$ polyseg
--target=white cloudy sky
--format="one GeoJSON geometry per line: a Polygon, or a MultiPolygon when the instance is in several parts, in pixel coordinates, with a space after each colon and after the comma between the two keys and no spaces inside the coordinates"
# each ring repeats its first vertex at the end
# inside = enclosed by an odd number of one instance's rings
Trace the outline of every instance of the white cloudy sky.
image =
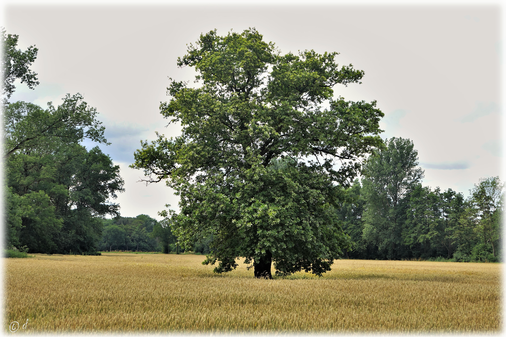
{"type": "Polygon", "coordinates": [[[192,70],[176,68],[176,59],[186,53],[186,44],[195,42],[201,34],[216,28],[223,35],[233,29],[236,33],[253,26],[264,35],[265,40],[275,42],[282,52],[312,49],[318,52],[339,51],[338,63],[349,64],[366,72],[362,84],[336,87],[335,94],[350,100],[375,100],[386,116],[380,124],[384,130],[383,137],[402,137],[412,139],[419,154],[420,165],[425,171],[424,185],[445,189],[450,188],[466,194],[481,177],[501,176],[502,149],[501,142],[502,105],[500,91],[502,65],[501,12],[500,2],[486,2],[487,5],[449,3],[445,6],[433,5],[363,4],[358,6],[344,5],[340,2],[297,2],[297,6],[287,6],[286,2],[274,1],[253,5],[233,6],[228,3],[195,2],[187,6],[173,3],[143,5],[139,3],[78,6],[25,4],[7,1],[3,6],[3,23],[8,33],[19,35],[22,49],[35,44],[40,51],[32,70],[38,73],[41,84],[33,92],[20,84],[11,100],[25,100],[45,106],[49,100],[57,104],[66,93],[81,93],[89,104],[96,107],[106,128],[106,137],[113,145],[100,147],[120,166],[126,190],[116,201],[120,203],[122,216],[136,216],[143,213],[159,219],[157,213],[168,203],[176,207],[177,199],[163,183],[147,186],[139,181],[143,172],[127,168],[133,161],[133,152],[140,147],[140,140],[154,140],[156,130],[169,137],[179,135],[176,127],[165,127],[167,123],[158,113],[159,102],[167,100],[168,76],[178,80],[192,80],[192,70]]]}

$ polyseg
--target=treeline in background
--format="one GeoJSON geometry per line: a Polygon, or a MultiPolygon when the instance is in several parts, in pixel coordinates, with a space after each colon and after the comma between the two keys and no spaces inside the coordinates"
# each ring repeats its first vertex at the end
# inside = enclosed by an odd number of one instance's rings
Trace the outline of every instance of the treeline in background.
{"type": "Polygon", "coordinates": [[[451,189],[443,191],[438,188],[433,189],[417,185],[394,207],[375,209],[385,214],[384,218],[374,217],[374,211],[365,207],[378,201],[371,198],[367,189],[357,179],[348,191],[349,200],[342,203],[342,208],[337,211],[343,221],[342,225],[352,242],[352,249],[346,252],[346,257],[353,259],[416,259],[442,261],[446,260],[460,262],[501,262],[501,226],[500,211],[493,210],[496,208],[482,199],[483,192],[488,189],[493,189],[500,182],[497,177],[480,180],[473,190],[473,194],[467,200],[462,194],[451,189]]]}
{"type": "MultiPolygon", "coordinates": [[[[103,227],[102,238],[98,246],[101,251],[114,251],[118,250],[123,251],[154,252],[171,253],[183,253],[184,251],[179,245],[176,238],[172,233],[170,226],[165,220],[158,221],[146,215],[142,214],[134,218],[130,217],[117,217],[113,219],[102,219],[103,227]]],[[[192,252],[203,254],[208,254],[210,251],[210,243],[212,240],[212,236],[198,241],[194,245],[192,252]]]]}
{"type": "Polygon", "coordinates": [[[462,193],[450,189],[444,190],[422,186],[423,170],[418,167],[418,155],[411,140],[400,138],[391,138],[385,142],[385,147],[371,156],[365,164],[361,181],[355,180],[352,186],[347,191],[347,197],[336,209],[342,221],[343,230],[350,236],[353,248],[345,253],[348,258],[363,259],[416,259],[496,262],[501,260],[501,227],[503,207],[503,185],[498,177],[485,178],[476,183],[466,199],[462,193]]]}

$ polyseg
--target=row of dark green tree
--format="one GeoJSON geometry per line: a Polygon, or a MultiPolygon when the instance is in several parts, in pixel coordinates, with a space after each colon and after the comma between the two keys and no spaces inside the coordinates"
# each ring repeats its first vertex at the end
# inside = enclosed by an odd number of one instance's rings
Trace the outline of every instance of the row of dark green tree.
{"type": "Polygon", "coordinates": [[[434,189],[422,186],[423,170],[418,166],[418,155],[411,140],[399,138],[388,139],[385,148],[375,153],[366,163],[361,181],[356,180],[351,188],[347,190],[347,198],[343,200],[337,211],[342,222],[344,231],[350,236],[352,244],[351,249],[346,252],[346,257],[362,259],[450,259],[456,261],[499,261],[501,256],[501,216],[503,208],[503,186],[497,176],[483,179],[471,190],[468,198],[452,189],[442,190],[438,187],[434,189]]]}
{"type": "MultiPolygon", "coordinates": [[[[115,250],[145,252],[182,253],[186,251],[178,244],[177,238],[172,233],[170,226],[166,220],[158,221],[146,215],[143,214],[136,217],[116,217],[112,219],[103,219],[103,234],[99,246],[100,251],[110,251],[115,250]]],[[[210,244],[212,240],[212,235],[202,240],[196,242],[191,250],[193,253],[206,254],[210,253],[210,244]]]]}
{"type": "Polygon", "coordinates": [[[3,135],[5,180],[3,186],[5,201],[7,248],[36,253],[64,253],[95,254],[102,236],[102,217],[107,214],[118,215],[119,205],[110,202],[123,188],[124,183],[119,174],[119,166],[113,164],[112,159],[97,147],[88,150],[82,143],[86,139],[99,143],[107,144],[104,134],[105,129],[97,119],[97,111],[86,103],[80,94],[67,95],[59,107],[49,103],[46,108],[27,102],[9,102],[18,81],[33,89],[39,82],[36,74],[29,68],[36,58],[38,51],[33,45],[24,51],[17,48],[18,35],[7,34],[3,29],[3,71],[4,79],[2,103],[4,122],[4,131],[3,135]]]}
{"type": "Polygon", "coordinates": [[[158,250],[159,240],[158,242],[153,234],[155,226],[160,226],[157,221],[146,215],[140,215],[134,218],[124,217],[117,217],[113,219],[103,219],[103,233],[99,248],[101,251],[122,250],[149,251],[154,251],[158,250]]]}

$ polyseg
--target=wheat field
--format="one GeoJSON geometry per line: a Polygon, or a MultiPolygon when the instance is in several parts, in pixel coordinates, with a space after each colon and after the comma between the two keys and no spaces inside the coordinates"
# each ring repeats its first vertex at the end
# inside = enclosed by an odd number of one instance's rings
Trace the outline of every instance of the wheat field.
{"type": "Polygon", "coordinates": [[[243,332],[260,333],[283,332],[499,332],[501,328],[501,264],[491,264],[406,261],[337,260],[332,270],[320,278],[303,273],[272,280],[253,279],[253,272],[241,263],[237,270],[223,275],[217,275],[212,272],[213,267],[200,264],[206,257],[197,255],[183,255],[104,253],[100,256],[36,255],[32,258],[16,259],[4,259],[5,306],[4,331],[13,329],[20,333],[67,332],[243,332]]]}

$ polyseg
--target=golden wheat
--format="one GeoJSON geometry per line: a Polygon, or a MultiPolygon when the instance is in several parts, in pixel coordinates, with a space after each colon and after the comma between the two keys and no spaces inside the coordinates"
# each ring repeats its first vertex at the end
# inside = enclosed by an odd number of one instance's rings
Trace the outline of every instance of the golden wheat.
{"type": "Polygon", "coordinates": [[[223,275],[214,274],[211,266],[202,266],[203,256],[183,255],[105,253],[101,256],[84,256],[40,255],[27,259],[5,259],[6,323],[19,322],[19,332],[132,332],[137,331],[212,332],[416,332],[498,332],[501,327],[500,264],[342,260],[336,261],[332,271],[320,278],[304,273],[271,280],[253,279],[253,271],[242,264],[233,272],[223,275]],[[28,318],[25,330],[21,328],[28,318]]]}

